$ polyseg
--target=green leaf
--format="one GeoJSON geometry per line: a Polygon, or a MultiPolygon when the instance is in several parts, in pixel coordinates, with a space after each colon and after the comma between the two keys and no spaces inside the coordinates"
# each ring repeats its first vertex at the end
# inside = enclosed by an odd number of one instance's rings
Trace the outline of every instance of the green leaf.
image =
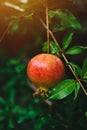
{"type": "Polygon", "coordinates": [[[38,114],[39,116],[40,111],[37,109],[30,109],[27,113],[26,118],[29,119],[34,119],[38,114]]]}
{"type": "Polygon", "coordinates": [[[66,79],[68,80],[65,80],[61,82],[54,88],[53,89],[51,92],[51,94],[49,98],[47,99],[52,100],[58,100],[62,99],[66,97],[74,91],[76,86],[77,85],[75,81],[71,79],[66,79]]]}
{"type": "Polygon", "coordinates": [[[32,20],[33,13],[31,13],[29,14],[24,16],[24,18],[29,19],[27,20],[32,20]]]}
{"type": "Polygon", "coordinates": [[[11,28],[10,28],[8,33],[11,34],[12,34],[18,30],[19,28],[19,21],[16,21],[12,24],[11,28]]]}
{"type": "Polygon", "coordinates": [[[56,12],[58,16],[61,21],[61,25],[66,27],[67,28],[72,27],[70,28],[77,29],[81,29],[81,26],[77,19],[72,13],[67,10],[66,11],[64,10],[59,10],[61,9],[57,10],[56,12]]]}
{"type": "Polygon", "coordinates": [[[67,10],[63,10],[59,9],[54,11],[52,10],[50,10],[49,13],[50,23],[50,27],[53,29],[51,30],[55,32],[58,31],[62,31],[67,28],[71,28],[76,30],[77,29],[81,29],[81,25],[78,21],[76,17],[70,12],[67,10]],[[56,18],[56,23],[55,21],[56,18]]]}
{"type": "Polygon", "coordinates": [[[0,115],[0,121],[4,121],[5,120],[5,116],[4,115],[0,115]]]}
{"type": "Polygon", "coordinates": [[[52,41],[50,43],[50,48],[51,54],[56,54],[58,57],[60,55],[59,52],[60,51],[58,46],[52,41]]]}
{"type": "Polygon", "coordinates": [[[48,50],[47,46],[47,42],[44,42],[42,47],[42,51],[45,52],[47,52],[47,48],[48,50]]]}
{"type": "Polygon", "coordinates": [[[87,81],[87,72],[86,72],[83,77],[83,79],[87,81]]]}
{"type": "Polygon", "coordinates": [[[87,112],[85,112],[85,115],[87,119],[87,112]]]}
{"type": "Polygon", "coordinates": [[[55,11],[49,10],[48,14],[50,18],[54,18],[55,14],[56,15],[55,11]]]}
{"type": "MultiPolygon", "coordinates": [[[[55,55],[60,56],[59,51],[60,53],[59,48],[55,43],[56,42],[50,41],[50,53],[53,54],[57,54],[55,55]]],[[[45,52],[47,52],[48,48],[48,46],[47,42],[45,42],[42,47],[42,50],[45,52]]]]}
{"type": "Polygon", "coordinates": [[[40,111],[36,109],[32,109],[34,108],[28,110],[26,109],[20,109],[21,113],[19,112],[20,115],[17,121],[17,123],[21,123],[25,121],[23,120],[29,119],[33,119],[37,116],[39,115],[40,111]],[[22,111],[23,111],[23,112],[22,113],[22,111]]]}
{"type": "Polygon", "coordinates": [[[78,82],[75,88],[75,92],[74,101],[77,97],[80,89],[80,84],[78,82]]]}
{"type": "Polygon", "coordinates": [[[25,119],[24,116],[19,116],[18,120],[17,121],[18,125],[19,124],[23,123],[25,119]]]}
{"type": "Polygon", "coordinates": [[[10,128],[14,128],[14,126],[15,128],[14,123],[12,119],[9,119],[8,124],[9,129],[10,128]]]}
{"type": "Polygon", "coordinates": [[[23,108],[19,107],[21,106],[15,105],[12,110],[12,113],[17,114],[19,114],[22,110],[21,109],[23,108]]]}
{"type": "Polygon", "coordinates": [[[13,85],[14,87],[19,77],[18,75],[15,77],[14,77],[7,82],[4,86],[5,89],[11,91],[9,89],[13,87],[13,85]]]}
{"type": "Polygon", "coordinates": [[[82,76],[83,80],[85,77],[87,80],[87,58],[86,58],[83,63],[82,70],[82,76]]]}
{"type": "Polygon", "coordinates": [[[74,32],[69,32],[64,38],[62,45],[62,49],[65,50],[67,49],[70,44],[71,43],[74,32]]]}
{"type": "Polygon", "coordinates": [[[8,65],[17,65],[21,62],[20,61],[19,59],[12,59],[8,61],[7,64],[8,65]]]}
{"type": "Polygon", "coordinates": [[[35,130],[41,130],[43,126],[46,122],[45,122],[44,118],[40,118],[42,119],[39,119],[37,123],[35,124],[34,129],[35,130]]]}
{"type": "Polygon", "coordinates": [[[81,53],[85,50],[87,49],[87,47],[79,46],[73,46],[73,47],[67,50],[66,54],[72,55],[76,54],[80,54],[81,53]]]}
{"type": "Polygon", "coordinates": [[[34,99],[34,103],[38,103],[40,100],[40,98],[39,97],[35,97],[34,99]]]}
{"type": "Polygon", "coordinates": [[[10,104],[13,105],[15,104],[15,94],[16,92],[14,88],[10,88],[9,99],[10,104]]]}
{"type": "Polygon", "coordinates": [[[20,73],[21,72],[24,70],[25,66],[25,64],[21,64],[23,63],[20,64],[15,67],[16,72],[20,73]]]}
{"type": "Polygon", "coordinates": [[[72,62],[69,62],[70,67],[71,66],[77,77],[81,77],[82,73],[82,70],[79,65],[76,64],[72,62]]]}
{"type": "Polygon", "coordinates": [[[49,119],[47,114],[46,116],[43,116],[38,119],[34,126],[34,130],[41,130],[43,128],[44,124],[46,124],[49,119]]]}
{"type": "Polygon", "coordinates": [[[41,130],[43,126],[46,122],[46,121],[44,117],[41,117],[38,121],[35,126],[35,130],[41,130]]]}

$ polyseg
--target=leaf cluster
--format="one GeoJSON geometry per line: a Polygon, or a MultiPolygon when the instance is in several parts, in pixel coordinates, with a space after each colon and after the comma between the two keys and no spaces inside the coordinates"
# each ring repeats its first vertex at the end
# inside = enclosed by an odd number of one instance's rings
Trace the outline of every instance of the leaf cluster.
{"type": "MultiPolygon", "coordinates": [[[[87,58],[86,58],[83,63],[82,67],[73,62],[67,62],[69,63],[65,65],[68,66],[70,65],[72,68],[72,69],[77,77],[78,78],[76,79],[65,79],[65,80],[61,82],[50,91],[51,94],[50,95],[48,99],[51,100],[58,100],[62,99],[66,97],[73,92],[75,93],[74,98],[75,100],[78,95],[78,93],[80,89],[80,84],[79,84],[77,79],[79,79],[82,82],[87,83],[87,58]]],[[[60,49],[58,47],[52,40],[50,43],[50,53],[57,55],[59,57],[61,57],[60,49]]],[[[69,35],[65,37],[62,45],[63,50],[65,50],[68,46],[72,38],[73,33],[70,33],[69,35]]],[[[77,54],[83,52],[83,48],[81,51],[79,45],[78,47],[76,46],[77,47],[73,47],[70,49],[68,49],[72,51],[70,51],[70,55],[77,54]]],[[[42,48],[45,53],[47,50],[47,45],[46,41],[43,45],[43,48],[42,48]]],[[[84,51],[86,48],[87,47],[84,47],[84,51]]],[[[68,50],[66,53],[66,55],[68,51],[69,52],[68,50]]]]}
{"type": "MultiPolygon", "coordinates": [[[[80,84],[78,83],[79,82],[73,79],[66,79],[60,83],[54,88],[52,89],[50,93],[52,94],[49,96],[49,100],[58,100],[62,99],[66,97],[74,91],[74,99],[76,99],[78,95],[78,93],[80,89],[80,84]]],[[[82,68],[81,68],[77,65],[73,63],[70,63],[71,67],[72,65],[73,70],[77,76],[82,82],[87,83],[87,57],[84,61],[83,66],[82,64],[82,68]]]]}
{"type": "MultiPolygon", "coordinates": [[[[72,41],[74,34],[75,30],[77,29],[81,29],[81,26],[75,16],[69,12],[64,10],[65,11],[58,9],[60,10],[53,11],[49,11],[50,23],[50,24],[54,21],[51,21],[55,18],[59,18],[57,19],[60,20],[60,24],[59,22],[58,24],[56,20],[56,24],[59,26],[56,26],[56,30],[55,31],[62,31],[68,28],[69,28],[69,30],[67,34],[65,35],[63,40],[61,46],[57,43],[54,42],[56,41],[50,41],[50,53],[53,54],[57,55],[58,57],[62,58],[62,56],[65,55],[65,56],[69,55],[73,55],[80,54],[87,49],[87,47],[81,46],[76,46],[78,45],[70,47],[69,47],[72,42],[72,41]],[[62,54],[63,52],[63,55],[62,54]]],[[[66,66],[70,66],[70,68],[71,68],[73,72],[75,77],[74,78],[76,79],[66,79],[58,84],[58,85],[53,88],[50,93],[51,93],[48,99],[51,100],[58,100],[62,99],[66,97],[74,91],[75,94],[74,97],[75,100],[78,95],[78,93],[80,89],[80,85],[78,81],[78,80],[82,82],[85,82],[86,84],[87,80],[86,74],[87,72],[87,59],[85,59],[83,64],[82,67],[83,68],[75,63],[71,62],[66,62],[66,66]]],[[[45,42],[42,47],[42,50],[45,52],[47,52],[48,46],[47,42],[45,42]]],[[[55,29],[55,25],[52,26],[52,31],[54,31],[53,29],[55,29]]]]}

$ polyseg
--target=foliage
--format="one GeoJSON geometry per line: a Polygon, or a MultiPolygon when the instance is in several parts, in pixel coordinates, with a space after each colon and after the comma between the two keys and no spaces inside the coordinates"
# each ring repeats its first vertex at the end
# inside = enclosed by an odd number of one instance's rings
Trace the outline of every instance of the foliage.
{"type": "Polygon", "coordinates": [[[55,23],[53,27],[52,25],[52,29],[55,33],[57,31],[62,31],[66,29],[66,28],[77,29],[81,29],[81,26],[74,15],[69,12],[70,11],[64,10],[59,9],[55,11],[51,10],[53,11],[49,11],[49,16],[51,19],[52,21],[56,16],[57,20],[56,23],[55,23]],[[57,23],[57,21],[59,21],[60,19],[60,23],[57,23]]]}
{"type": "Polygon", "coordinates": [[[69,94],[73,92],[73,89],[74,91],[77,86],[77,84],[74,80],[68,79],[69,80],[65,80],[59,83],[52,91],[52,96],[49,97],[49,100],[53,100],[54,99],[58,100],[59,98],[59,100],[64,98],[69,95],[69,94]]]}
{"type": "MultiPolygon", "coordinates": [[[[19,128],[23,130],[26,129],[35,130],[50,129],[62,129],[67,130],[67,127],[72,128],[76,130],[77,128],[82,129],[86,129],[87,127],[86,123],[87,119],[87,112],[86,108],[87,108],[85,95],[84,97],[80,90],[78,97],[79,85],[73,79],[69,79],[64,81],[59,84],[52,90],[50,90],[52,94],[49,98],[51,100],[57,100],[61,99],[63,100],[59,100],[61,101],[53,102],[53,106],[50,106],[42,99],[37,98],[39,97],[33,98],[32,95],[33,92],[30,85],[28,84],[26,74],[26,63],[19,58],[20,59],[11,59],[0,66],[0,79],[1,83],[0,100],[0,128],[1,130],[6,129],[6,130],[13,129],[18,130],[19,128]],[[75,94],[73,99],[73,92],[71,95],[67,97],[67,95],[69,95],[73,90],[75,94]],[[79,121],[76,123],[75,119],[79,121]],[[66,97],[64,100],[62,98],[66,97]]],[[[85,59],[83,66],[87,64],[85,59]]]]}
{"type": "MultiPolygon", "coordinates": [[[[71,69],[74,74],[73,76],[68,76],[68,72],[66,75],[65,79],[58,84],[53,88],[52,88],[48,91],[49,95],[47,99],[38,98],[38,97],[33,98],[32,94],[33,92],[32,88],[32,84],[28,81],[26,72],[26,68],[27,64],[22,57],[17,57],[19,58],[12,58],[3,62],[1,62],[0,67],[0,87],[1,85],[0,92],[0,130],[4,130],[4,129],[8,130],[12,129],[17,130],[21,129],[22,130],[26,129],[27,130],[45,130],[50,129],[72,130],[70,129],[78,130],[76,129],[82,130],[82,129],[86,130],[87,128],[87,110],[86,97],[81,88],[81,84],[82,82],[85,87],[87,84],[87,58],[84,58],[84,62],[83,62],[82,66],[77,64],[72,61],[67,61],[66,58],[64,62],[67,70],[68,67],[71,69]]],[[[53,39],[50,40],[50,53],[51,53],[58,56],[62,59],[64,60],[64,56],[68,56],[80,54],[87,49],[87,47],[81,46],[75,45],[77,46],[71,46],[72,40],[75,33],[78,29],[81,29],[81,26],[77,19],[69,10],[58,9],[52,10],[52,9],[48,11],[49,19],[49,25],[50,29],[47,31],[52,34],[53,34],[53,32],[59,33],[65,30],[68,30],[64,37],[62,42],[61,45],[59,44],[53,39]]],[[[33,21],[35,17],[38,17],[34,20],[37,20],[39,18],[43,20],[44,22],[44,16],[45,18],[44,11],[44,0],[42,2],[39,0],[36,2],[31,0],[30,2],[30,6],[26,5],[23,7],[27,10],[25,14],[17,15],[19,16],[12,17],[11,21],[11,25],[8,31],[9,35],[15,35],[15,31],[16,32],[20,29],[20,25],[21,17],[26,21],[33,21]]],[[[43,41],[42,49],[43,53],[48,51],[48,42],[43,41]]],[[[22,27],[23,31],[25,30],[25,26],[22,27]]],[[[39,37],[35,40],[39,39],[39,37]]],[[[1,60],[3,56],[1,56],[1,60]]],[[[40,24],[39,21],[38,24],[40,24]]]]}
{"type": "MultiPolygon", "coordinates": [[[[54,55],[60,56],[59,49],[57,45],[52,41],[50,41],[50,53],[52,54],[56,54],[54,55]]],[[[42,48],[43,52],[47,52],[48,47],[47,46],[47,42],[43,43],[43,44],[42,48]]]]}

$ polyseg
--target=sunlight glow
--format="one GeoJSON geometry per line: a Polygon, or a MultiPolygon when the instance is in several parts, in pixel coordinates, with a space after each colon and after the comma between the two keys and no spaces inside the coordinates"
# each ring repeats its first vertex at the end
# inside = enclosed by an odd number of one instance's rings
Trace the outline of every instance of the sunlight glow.
{"type": "Polygon", "coordinates": [[[28,3],[28,0],[20,0],[20,2],[24,3],[24,4],[28,3]]]}
{"type": "Polygon", "coordinates": [[[21,12],[24,12],[26,10],[22,8],[21,8],[18,6],[8,2],[5,2],[4,5],[12,8],[21,12]]]}

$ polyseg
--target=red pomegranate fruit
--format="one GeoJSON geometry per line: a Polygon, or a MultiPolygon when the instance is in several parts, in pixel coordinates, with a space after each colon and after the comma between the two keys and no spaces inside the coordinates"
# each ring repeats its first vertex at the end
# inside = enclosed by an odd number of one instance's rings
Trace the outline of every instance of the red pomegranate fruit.
{"type": "Polygon", "coordinates": [[[27,68],[27,74],[29,79],[35,84],[36,88],[38,88],[38,92],[36,94],[40,93],[44,91],[46,91],[50,88],[53,87],[64,78],[65,74],[65,67],[63,63],[60,58],[55,55],[44,53],[40,54],[39,54],[32,58],[29,62],[27,68]]]}

